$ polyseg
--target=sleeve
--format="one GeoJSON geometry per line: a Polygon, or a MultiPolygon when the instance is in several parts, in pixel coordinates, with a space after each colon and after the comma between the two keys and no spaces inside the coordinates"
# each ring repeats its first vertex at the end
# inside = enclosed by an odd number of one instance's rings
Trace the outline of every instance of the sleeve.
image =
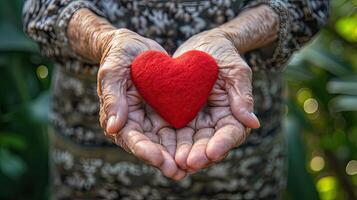
{"type": "Polygon", "coordinates": [[[23,9],[23,20],[24,30],[27,35],[39,44],[41,52],[43,55],[59,60],[67,57],[72,58],[78,58],[69,46],[66,31],[69,20],[74,13],[81,8],[87,8],[99,15],[103,17],[103,13],[91,1],[85,0],[26,0],[23,9]]]}
{"type": "Polygon", "coordinates": [[[271,70],[281,70],[283,65],[285,64],[292,54],[292,53],[300,48],[314,36],[319,30],[323,26],[327,23],[329,7],[329,0],[303,0],[299,1],[295,0],[259,0],[255,1],[245,1],[245,7],[250,7],[262,4],[266,4],[269,6],[278,14],[280,23],[279,26],[278,40],[273,50],[270,50],[272,53],[267,53],[262,49],[249,53],[246,57],[247,61],[254,65],[258,65],[271,70]]]}

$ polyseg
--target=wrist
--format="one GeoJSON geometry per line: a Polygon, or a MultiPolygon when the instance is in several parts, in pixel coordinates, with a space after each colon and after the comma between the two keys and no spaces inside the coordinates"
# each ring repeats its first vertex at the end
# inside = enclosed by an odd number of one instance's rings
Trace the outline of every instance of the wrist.
{"type": "Polygon", "coordinates": [[[88,9],[84,8],[79,10],[74,14],[69,22],[67,32],[68,37],[70,46],[74,51],[76,53],[84,59],[90,62],[99,63],[102,54],[105,46],[105,42],[110,40],[110,35],[109,33],[115,29],[106,19],[98,16],[88,9]]]}
{"type": "Polygon", "coordinates": [[[241,54],[267,45],[273,42],[277,39],[278,35],[279,25],[279,17],[269,6],[265,5],[261,5],[256,7],[248,9],[242,12],[239,16],[232,20],[218,27],[225,35],[228,39],[232,41],[234,45],[241,54]]]}
{"type": "Polygon", "coordinates": [[[98,49],[97,56],[98,56],[99,64],[103,64],[102,63],[106,56],[107,57],[110,51],[110,50],[114,43],[114,39],[116,34],[116,31],[114,30],[110,30],[106,31],[102,31],[100,32],[95,36],[96,40],[94,43],[94,47],[95,45],[98,49]]]}

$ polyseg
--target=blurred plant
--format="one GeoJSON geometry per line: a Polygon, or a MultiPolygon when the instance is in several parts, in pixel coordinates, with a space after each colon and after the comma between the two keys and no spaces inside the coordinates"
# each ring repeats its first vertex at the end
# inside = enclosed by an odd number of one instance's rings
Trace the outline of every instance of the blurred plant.
{"type": "Polygon", "coordinates": [[[21,17],[21,11],[22,1],[0,1],[0,89],[1,93],[0,98],[0,199],[47,199],[48,172],[47,139],[47,116],[49,104],[49,96],[47,91],[49,86],[50,80],[49,76],[51,69],[44,66],[51,66],[48,61],[40,57],[36,44],[29,40],[22,32],[21,17]]]}
{"type": "MultiPolygon", "coordinates": [[[[303,163],[308,171],[312,174],[319,197],[324,200],[333,199],[356,199],[357,183],[357,166],[356,162],[357,154],[357,59],[357,12],[357,1],[337,0],[331,2],[332,9],[330,23],[319,35],[313,43],[309,45],[293,57],[285,73],[288,87],[287,113],[288,135],[289,150],[295,145],[301,146],[302,136],[305,143],[306,160],[303,156],[296,164],[303,163]],[[289,140],[292,136],[296,136],[294,129],[302,128],[304,134],[289,140]],[[295,128],[291,128],[291,124],[295,124],[295,128]]],[[[296,167],[290,161],[289,180],[289,191],[294,194],[294,199],[316,199],[313,191],[309,197],[299,198],[307,192],[305,186],[312,183],[307,178],[296,185],[296,180],[300,176],[305,176],[307,172],[295,173],[296,167]],[[301,190],[296,190],[302,185],[301,190]]],[[[289,160],[296,158],[296,153],[290,151],[289,160]]]]}

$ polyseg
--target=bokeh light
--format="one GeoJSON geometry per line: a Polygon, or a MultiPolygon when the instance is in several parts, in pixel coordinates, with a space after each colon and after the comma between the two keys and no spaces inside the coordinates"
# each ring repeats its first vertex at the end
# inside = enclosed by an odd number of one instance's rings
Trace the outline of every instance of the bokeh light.
{"type": "Polygon", "coordinates": [[[350,160],[346,166],[346,173],[349,175],[356,175],[357,173],[357,160],[351,160],[351,162],[350,160]]]}
{"type": "Polygon", "coordinates": [[[306,100],[303,105],[304,109],[305,112],[309,114],[315,113],[316,112],[318,108],[318,104],[317,100],[313,98],[310,98],[306,100]]]}
{"type": "Polygon", "coordinates": [[[325,164],[325,163],[324,159],[320,156],[316,156],[312,158],[310,162],[310,167],[312,170],[317,172],[322,170],[324,168],[325,164]]]}
{"type": "Polygon", "coordinates": [[[343,17],[339,19],[336,23],[336,31],[343,37],[349,41],[354,42],[356,42],[357,40],[357,13],[356,15],[343,17]]]}
{"type": "Polygon", "coordinates": [[[38,78],[43,79],[47,78],[48,74],[48,68],[46,66],[42,65],[41,65],[37,67],[36,72],[38,78]]]}
{"type": "Polygon", "coordinates": [[[327,176],[320,179],[318,181],[316,186],[320,196],[321,200],[331,200],[336,199],[337,193],[337,181],[335,177],[331,176],[327,176]]]}
{"type": "Polygon", "coordinates": [[[302,88],[298,90],[297,93],[297,100],[299,104],[303,105],[304,102],[308,99],[312,97],[312,93],[311,93],[310,89],[306,88],[302,88]]]}

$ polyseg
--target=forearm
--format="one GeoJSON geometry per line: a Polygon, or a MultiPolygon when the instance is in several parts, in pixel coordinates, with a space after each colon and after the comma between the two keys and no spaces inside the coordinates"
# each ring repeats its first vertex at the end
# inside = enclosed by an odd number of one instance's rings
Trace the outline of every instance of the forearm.
{"type": "Polygon", "coordinates": [[[105,52],[112,36],[115,27],[110,24],[106,19],[99,16],[94,13],[88,9],[80,9],[73,15],[68,25],[67,33],[70,45],[74,52],[82,57],[87,60],[94,63],[99,63],[105,52]]]}
{"type": "Polygon", "coordinates": [[[261,5],[242,12],[241,14],[232,20],[218,27],[219,30],[223,31],[226,35],[234,44],[239,52],[243,54],[254,49],[260,48],[265,46],[273,42],[278,38],[279,24],[279,17],[269,6],[265,5],[261,5]]]}

